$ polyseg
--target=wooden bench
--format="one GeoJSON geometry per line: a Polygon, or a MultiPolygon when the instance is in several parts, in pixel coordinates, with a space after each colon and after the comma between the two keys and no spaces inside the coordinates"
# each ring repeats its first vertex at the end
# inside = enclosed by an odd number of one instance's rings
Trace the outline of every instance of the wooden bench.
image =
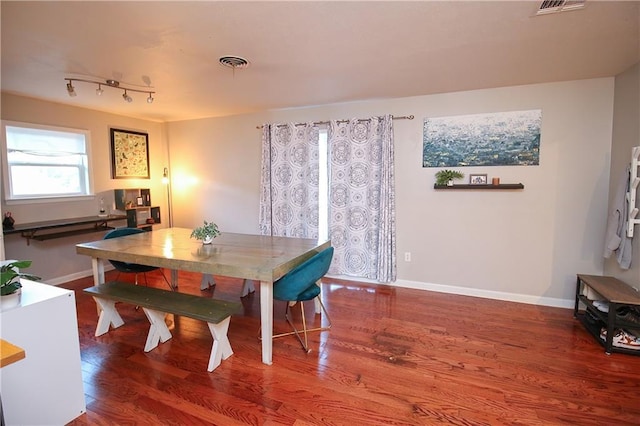
{"type": "Polygon", "coordinates": [[[233,354],[227,335],[228,328],[231,315],[238,312],[242,305],[236,302],[229,302],[150,287],[133,285],[128,283],[114,281],[82,290],[93,297],[100,309],[100,313],[95,335],[99,336],[108,332],[111,326],[116,329],[125,323],[115,308],[115,302],[123,302],[142,307],[151,324],[144,350],[148,352],[158,346],[159,342],[167,342],[172,336],[165,322],[166,313],[170,313],[200,320],[207,322],[214,341],[208,365],[208,372],[212,371],[220,364],[222,359],[226,359],[233,354]]]}

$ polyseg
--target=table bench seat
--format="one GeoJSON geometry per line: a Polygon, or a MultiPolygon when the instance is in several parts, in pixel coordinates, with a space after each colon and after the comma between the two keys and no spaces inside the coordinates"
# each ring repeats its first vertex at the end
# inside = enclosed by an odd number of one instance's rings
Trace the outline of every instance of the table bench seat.
{"type": "Polygon", "coordinates": [[[100,309],[100,313],[95,335],[99,336],[109,331],[110,327],[117,328],[125,324],[115,307],[115,302],[123,302],[142,307],[151,324],[144,350],[148,352],[158,346],[159,342],[167,342],[172,336],[164,320],[167,313],[183,316],[207,322],[214,341],[207,370],[212,372],[220,363],[222,359],[226,359],[233,354],[227,335],[228,328],[231,315],[240,311],[241,303],[224,301],[150,287],[133,285],[129,283],[113,281],[82,290],[93,297],[100,309]]]}

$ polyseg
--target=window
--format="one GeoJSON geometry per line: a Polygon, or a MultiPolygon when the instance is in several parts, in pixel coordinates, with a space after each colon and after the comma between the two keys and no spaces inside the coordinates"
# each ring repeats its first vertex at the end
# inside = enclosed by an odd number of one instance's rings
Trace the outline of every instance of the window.
{"type": "Polygon", "coordinates": [[[19,123],[3,122],[4,148],[4,159],[3,178],[7,200],[31,200],[35,199],[80,197],[91,195],[92,191],[90,183],[89,156],[90,137],[89,131],[19,123]]]}

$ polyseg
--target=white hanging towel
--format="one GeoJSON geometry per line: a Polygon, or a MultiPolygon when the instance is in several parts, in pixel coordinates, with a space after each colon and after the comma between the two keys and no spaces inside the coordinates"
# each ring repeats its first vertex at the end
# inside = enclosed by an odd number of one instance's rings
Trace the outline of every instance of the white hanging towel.
{"type": "Polygon", "coordinates": [[[630,187],[630,165],[628,165],[618,184],[613,202],[612,208],[608,217],[607,228],[605,239],[604,257],[609,259],[615,251],[618,263],[622,269],[629,269],[631,265],[632,253],[632,238],[627,237],[627,228],[629,212],[629,207],[626,196],[630,187]]]}

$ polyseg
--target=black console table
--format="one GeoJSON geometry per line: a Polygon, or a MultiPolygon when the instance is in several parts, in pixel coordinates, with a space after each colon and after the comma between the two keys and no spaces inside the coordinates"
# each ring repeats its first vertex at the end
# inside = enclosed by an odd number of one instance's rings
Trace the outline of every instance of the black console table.
{"type": "Polygon", "coordinates": [[[128,219],[126,215],[110,215],[104,217],[94,216],[71,218],[19,224],[15,224],[12,229],[3,229],[4,235],[20,233],[22,237],[27,238],[27,245],[29,245],[31,239],[38,241],[43,241],[52,239],[113,229],[109,224],[110,222],[124,220],[128,219]],[[74,228],[70,229],[60,230],[63,228],[74,228]]]}

